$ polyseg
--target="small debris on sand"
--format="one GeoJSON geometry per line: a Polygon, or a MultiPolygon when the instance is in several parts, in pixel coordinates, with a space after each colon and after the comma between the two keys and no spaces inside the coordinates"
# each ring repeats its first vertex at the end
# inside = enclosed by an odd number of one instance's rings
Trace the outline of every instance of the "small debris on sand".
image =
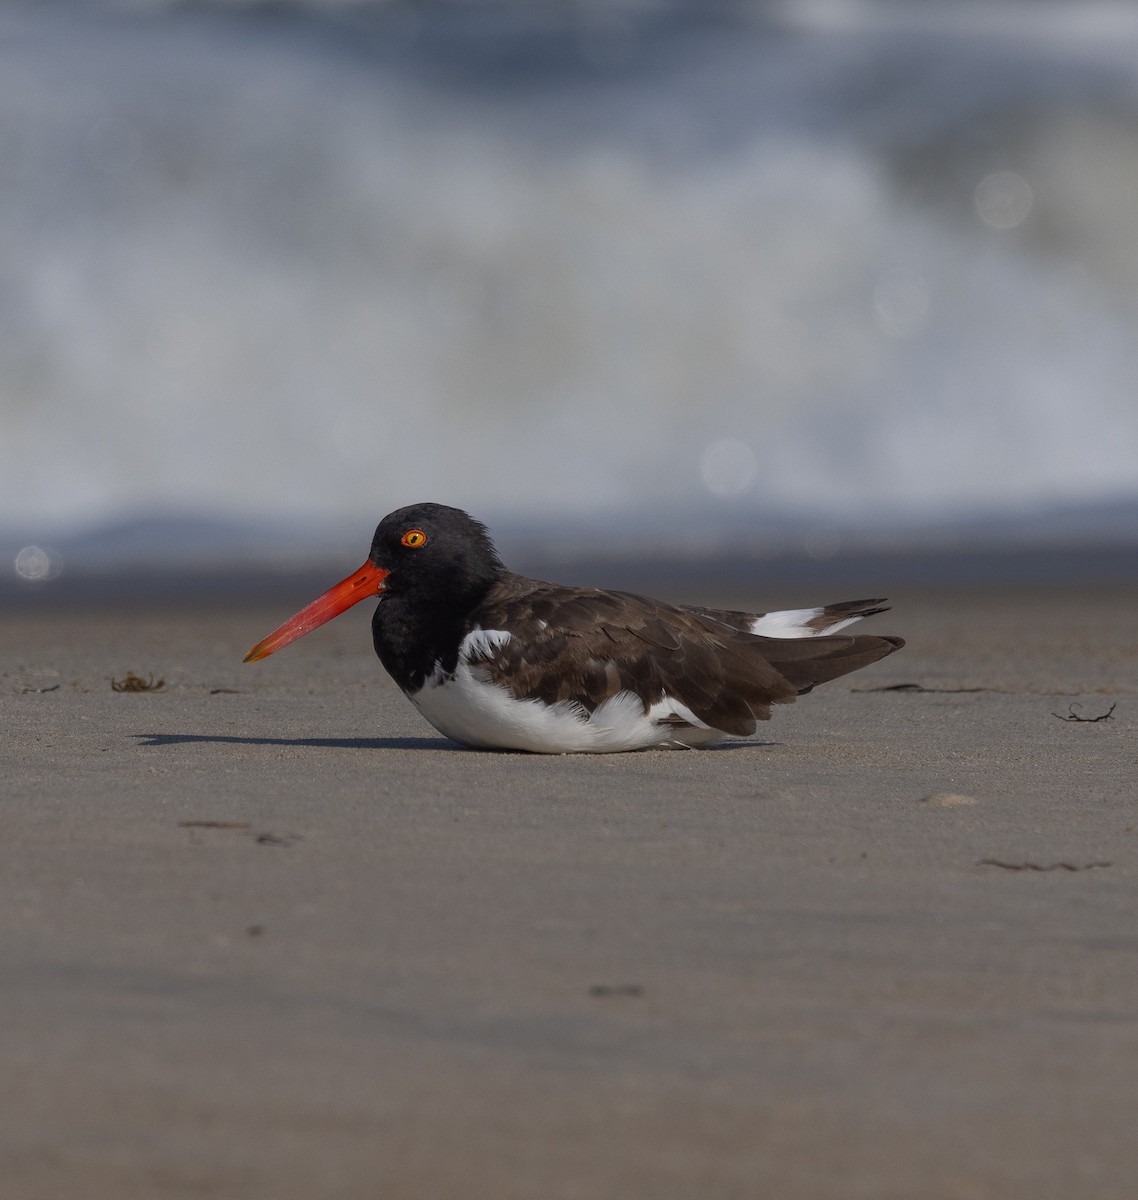
{"type": "Polygon", "coordinates": [[[112,678],[111,683],[112,689],[116,692],[145,692],[161,690],[165,684],[164,678],[156,681],[152,674],[146,679],[136,675],[129,669],[126,674],[121,680],[112,678]]]}

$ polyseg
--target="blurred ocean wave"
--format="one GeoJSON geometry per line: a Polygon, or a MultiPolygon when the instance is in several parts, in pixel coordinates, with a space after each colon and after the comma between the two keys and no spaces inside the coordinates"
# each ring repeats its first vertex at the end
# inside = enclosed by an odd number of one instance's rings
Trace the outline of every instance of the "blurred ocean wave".
{"type": "Polygon", "coordinates": [[[1038,4],[495,5],[245,4],[15,5],[0,12],[0,546],[23,581],[171,559],[203,570],[247,560],[280,569],[348,554],[385,510],[427,498],[463,506],[525,544],[570,557],[602,544],[615,555],[702,555],[711,547],[822,559],[876,546],[1017,544],[1135,544],[1138,530],[1138,21],[1131,6],[1038,4]]]}

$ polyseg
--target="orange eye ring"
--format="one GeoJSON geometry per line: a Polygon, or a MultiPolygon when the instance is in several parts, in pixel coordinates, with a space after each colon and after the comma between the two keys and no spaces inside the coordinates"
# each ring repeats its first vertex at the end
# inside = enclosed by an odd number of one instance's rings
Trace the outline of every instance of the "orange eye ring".
{"type": "Polygon", "coordinates": [[[427,540],[427,536],[421,529],[415,528],[407,531],[403,534],[400,540],[402,545],[409,548],[420,548],[427,540]]]}

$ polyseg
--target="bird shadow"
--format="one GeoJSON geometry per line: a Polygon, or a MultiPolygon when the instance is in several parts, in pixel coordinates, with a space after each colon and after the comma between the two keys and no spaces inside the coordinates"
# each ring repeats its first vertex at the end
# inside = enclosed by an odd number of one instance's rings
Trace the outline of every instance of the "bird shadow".
{"type": "Polygon", "coordinates": [[[253,746],[302,747],[339,749],[383,750],[387,749],[455,751],[465,749],[457,743],[441,737],[323,738],[319,737],[285,738],[224,735],[137,733],[132,736],[138,739],[141,747],[163,747],[192,744],[219,744],[253,746]]]}
{"type": "MultiPolygon", "coordinates": [[[[302,747],[328,749],[383,750],[432,750],[453,752],[522,755],[527,752],[508,749],[486,749],[466,746],[442,737],[415,737],[337,738],[323,737],[287,738],[223,735],[154,733],[137,733],[130,735],[137,739],[140,747],[164,747],[194,744],[210,744],[248,746],[302,747]]],[[[721,743],[701,748],[702,753],[781,746],[783,743],[752,740],[741,740],[721,743]]]]}
{"type": "Polygon", "coordinates": [[[783,746],[784,742],[774,741],[750,740],[736,740],[721,742],[699,747],[700,753],[719,753],[740,750],[779,747],[783,746]]]}

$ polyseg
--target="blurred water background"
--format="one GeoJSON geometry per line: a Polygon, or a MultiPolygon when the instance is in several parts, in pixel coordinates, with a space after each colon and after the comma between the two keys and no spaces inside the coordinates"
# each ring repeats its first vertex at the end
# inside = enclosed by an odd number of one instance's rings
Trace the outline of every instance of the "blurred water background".
{"type": "Polygon", "coordinates": [[[893,574],[897,577],[1138,578],[1138,7],[1129,3],[811,0],[380,3],[355,0],[53,2],[0,8],[0,587],[48,592],[89,582],[352,569],[363,556],[374,524],[388,509],[427,498],[458,505],[491,523],[513,562],[549,573],[577,561],[612,583],[629,562],[698,563],[701,571],[893,574]]]}

